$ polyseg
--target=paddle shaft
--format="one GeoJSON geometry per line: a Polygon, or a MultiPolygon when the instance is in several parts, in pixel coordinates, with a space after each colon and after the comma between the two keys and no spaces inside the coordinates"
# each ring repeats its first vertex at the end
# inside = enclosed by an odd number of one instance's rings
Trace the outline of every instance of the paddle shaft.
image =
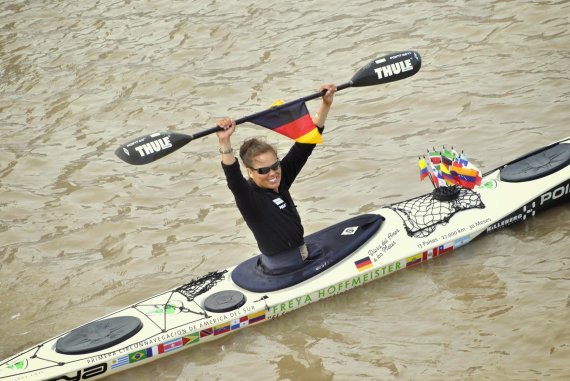
{"type": "MultiPolygon", "coordinates": [[[[174,132],[160,132],[140,137],[118,147],[114,152],[118,157],[129,164],[138,165],[147,164],[157,160],[179,149],[191,141],[211,134],[220,131],[220,127],[218,126],[190,135],[174,132]]],[[[421,57],[417,52],[411,51],[394,53],[378,58],[370,62],[353,75],[350,81],[337,86],[337,91],[352,87],[363,87],[384,84],[410,77],[419,71],[421,66],[421,57]]],[[[287,103],[246,116],[235,121],[238,124],[254,120],[268,113],[274,112],[282,107],[288,107],[295,103],[308,101],[323,96],[325,92],[321,91],[287,103]]]]}
{"type": "MultiPolygon", "coordinates": [[[[288,106],[294,103],[304,102],[318,98],[323,96],[326,92],[326,90],[322,90],[324,91],[314,93],[310,95],[303,97],[293,101],[288,102],[273,108],[263,110],[246,116],[235,120],[236,125],[251,121],[252,120],[268,113],[275,111],[275,109],[288,106]]],[[[216,132],[222,130],[220,127],[216,126],[190,135],[191,140],[198,139],[216,132]]],[[[353,82],[350,81],[337,86],[337,91],[343,90],[352,86],[353,82]]]]}

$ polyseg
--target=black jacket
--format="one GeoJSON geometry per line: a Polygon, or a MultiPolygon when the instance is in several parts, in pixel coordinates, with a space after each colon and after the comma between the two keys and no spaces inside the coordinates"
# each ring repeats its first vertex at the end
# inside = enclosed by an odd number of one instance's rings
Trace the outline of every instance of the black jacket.
{"type": "Polygon", "coordinates": [[[226,176],[228,186],[234,195],[237,206],[249,228],[251,229],[261,251],[264,255],[271,256],[302,245],[304,241],[304,231],[301,220],[289,191],[289,189],[314,149],[315,144],[307,144],[295,143],[281,162],[281,181],[277,193],[272,190],[260,188],[252,181],[246,180],[242,174],[237,158],[233,165],[222,165],[226,176]]]}

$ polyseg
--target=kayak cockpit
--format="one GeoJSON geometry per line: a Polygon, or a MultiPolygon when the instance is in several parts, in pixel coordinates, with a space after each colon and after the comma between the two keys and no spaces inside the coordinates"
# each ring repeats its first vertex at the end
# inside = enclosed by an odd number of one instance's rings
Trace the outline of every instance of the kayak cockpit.
{"type": "Polygon", "coordinates": [[[356,250],[378,231],[385,217],[375,214],[366,214],[354,217],[321,230],[305,237],[305,242],[309,252],[309,257],[304,266],[296,270],[282,274],[266,274],[260,265],[261,261],[261,255],[248,259],[236,267],[231,274],[232,280],[243,289],[254,292],[266,292],[278,290],[289,287],[304,281],[322,272],[341,261],[356,250]]]}
{"type": "Polygon", "coordinates": [[[500,180],[507,182],[523,182],[542,178],[570,165],[570,144],[564,143],[557,144],[534,152],[526,155],[508,164],[501,169],[500,174],[500,180]]]}

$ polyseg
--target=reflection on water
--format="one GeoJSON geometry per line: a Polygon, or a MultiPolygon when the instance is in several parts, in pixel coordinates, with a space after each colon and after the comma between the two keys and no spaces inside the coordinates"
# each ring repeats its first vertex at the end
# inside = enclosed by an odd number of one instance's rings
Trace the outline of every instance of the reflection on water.
{"type": "MultiPolygon", "coordinates": [[[[112,152],[118,145],[140,135],[166,129],[192,133],[210,127],[219,116],[242,117],[266,107],[276,99],[289,100],[315,92],[321,82],[343,83],[367,61],[392,51],[415,49],[423,55],[422,71],[410,79],[376,87],[348,89],[339,93],[328,121],[324,146],[318,147],[293,190],[308,233],[342,219],[429,191],[429,186],[418,182],[414,158],[430,146],[452,145],[465,150],[484,171],[509,159],[568,135],[569,84],[568,67],[568,3],[493,1],[419,3],[410,1],[364,2],[347,4],[290,2],[286,4],[179,1],[134,2],[105,0],[96,2],[13,1],[0,6],[1,111],[3,139],[0,143],[0,265],[2,293],[0,358],[97,317],[210,271],[239,263],[256,252],[256,247],[225,186],[214,136],[206,137],[150,165],[135,168],[119,161],[112,152]]],[[[172,356],[111,379],[223,379],[240,378],[285,380],[416,379],[564,379],[569,376],[568,291],[568,204],[517,226],[477,240],[456,253],[292,313],[279,320],[240,332],[199,349],[172,356]]],[[[258,127],[243,125],[238,128],[239,139],[263,133],[258,127]]],[[[291,142],[272,135],[267,138],[284,152],[291,142]]]]}

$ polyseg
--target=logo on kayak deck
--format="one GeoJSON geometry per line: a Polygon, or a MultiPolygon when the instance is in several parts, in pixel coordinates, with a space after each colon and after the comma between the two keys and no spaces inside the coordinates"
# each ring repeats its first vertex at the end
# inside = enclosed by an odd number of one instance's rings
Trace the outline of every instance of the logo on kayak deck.
{"type": "Polygon", "coordinates": [[[560,202],[568,198],[570,194],[570,181],[567,182],[544,193],[517,210],[513,212],[494,224],[485,229],[487,233],[506,227],[527,219],[527,217],[534,217],[536,213],[546,209],[554,202],[560,202]]]}
{"type": "Polygon", "coordinates": [[[162,151],[162,150],[173,147],[170,141],[170,136],[166,136],[141,145],[134,148],[140,155],[141,157],[145,157],[146,155],[162,151]]]}
{"type": "Polygon", "coordinates": [[[146,312],[142,311],[147,315],[161,315],[159,316],[177,314],[181,312],[186,312],[188,309],[184,307],[184,303],[178,300],[173,300],[166,304],[162,305],[156,304],[157,305],[142,306],[150,308],[150,310],[146,312]]]}
{"type": "Polygon", "coordinates": [[[28,364],[28,360],[27,359],[23,359],[18,361],[12,362],[10,362],[6,364],[7,368],[15,370],[23,370],[27,368],[28,364]]]}
{"type": "MultiPolygon", "coordinates": [[[[385,78],[405,72],[410,71],[414,69],[410,58],[405,60],[401,61],[374,69],[377,74],[379,79],[385,78]]],[[[378,65],[379,64],[386,62],[386,59],[382,59],[375,61],[378,65]]]]}
{"type": "Polygon", "coordinates": [[[553,190],[551,190],[541,195],[540,200],[540,205],[542,205],[548,202],[556,200],[564,196],[566,196],[570,194],[570,182],[567,182],[567,183],[560,186],[553,190]]]}
{"type": "Polygon", "coordinates": [[[73,376],[69,376],[65,375],[56,377],[46,381],[57,381],[61,380],[78,381],[82,379],[87,379],[104,374],[107,370],[107,366],[106,362],[101,364],[86,368],[82,371],[77,371],[73,376]]]}
{"type": "Polygon", "coordinates": [[[356,232],[358,228],[358,226],[354,226],[356,227],[349,227],[345,228],[341,234],[342,235],[354,235],[356,232]]]}
{"type": "Polygon", "coordinates": [[[493,189],[497,188],[497,181],[495,180],[491,180],[487,181],[478,187],[477,185],[477,188],[482,189],[493,189]]]}

